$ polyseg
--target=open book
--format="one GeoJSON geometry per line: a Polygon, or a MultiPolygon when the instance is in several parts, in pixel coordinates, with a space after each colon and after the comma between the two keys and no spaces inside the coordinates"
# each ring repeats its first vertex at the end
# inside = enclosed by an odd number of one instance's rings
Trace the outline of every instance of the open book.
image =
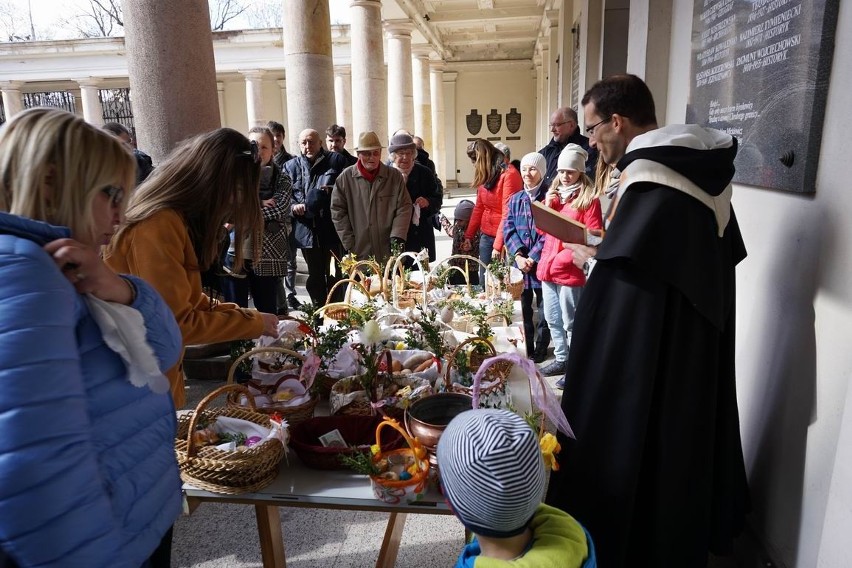
{"type": "Polygon", "coordinates": [[[564,242],[595,246],[599,245],[602,240],[603,230],[590,230],[583,224],[539,202],[533,201],[531,209],[536,228],[557,238],[564,242]]]}

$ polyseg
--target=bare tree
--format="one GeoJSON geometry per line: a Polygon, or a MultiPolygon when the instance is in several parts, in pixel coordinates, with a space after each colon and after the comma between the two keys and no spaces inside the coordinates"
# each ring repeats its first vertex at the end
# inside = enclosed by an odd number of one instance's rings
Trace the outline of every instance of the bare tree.
{"type": "Polygon", "coordinates": [[[78,14],[68,19],[67,23],[75,28],[82,37],[107,37],[123,34],[123,14],[120,0],[88,0],[88,6],[83,13],[78,14]]]}
{"type": "Polygon", "coordinates": [[[225,25],[230,21],[247,11],[247,6],[238,0],[215,0],[208,5],[210,10],[211,30],[216,31],[223,30],[225,25]]]}
{"type": "Polygon", "coordinates": [[[283,3],[278,1],[255,2],[246,12],[246,18],[251,29],[272,28],[277,28],[282,27],[283,19],[283,3]]]}
{"type": "Polygon", "coordinates": [[[39,39],[48,39],[47,34],[37,33],[32,21],[31,4],[28,8],[28,12],[24,12],[20,7],[7,0],[0,0],[0,41],[16,42],[17,41],[33,41],[39,39]]]}

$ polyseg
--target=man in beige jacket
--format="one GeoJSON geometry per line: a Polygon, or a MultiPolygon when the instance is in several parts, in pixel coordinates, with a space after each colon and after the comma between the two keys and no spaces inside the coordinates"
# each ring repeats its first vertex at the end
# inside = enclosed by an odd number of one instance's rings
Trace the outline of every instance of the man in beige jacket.
{"type": "Polygon", "coordinates": [[[380,264],[384,264],[390,255],[392,241],[401,244],[403,249],[412,214],[412,203],[403,178],[399,171],[382,164],[382,146],[375,132],[363,132],[359,137],[356,151],[358,160],[355,165],[348,168],[337,178],[331,201],[331,218],[345,250],[355,254],[360,260],[373,256],[380,264]]]}

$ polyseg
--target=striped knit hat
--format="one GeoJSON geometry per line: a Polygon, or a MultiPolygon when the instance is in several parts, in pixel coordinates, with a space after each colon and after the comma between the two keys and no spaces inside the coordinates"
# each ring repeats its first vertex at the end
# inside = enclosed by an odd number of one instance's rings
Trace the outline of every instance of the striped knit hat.
{"type": "Polygon", "coordinates": [[[442,434],[437,447],[437,457],[444,494],[457,517],[467,529],[476,534],[489,537],[505,538],[517,535],[524,531],[541,501],[545,486],[545,471],[536,433],[519,415],[505,410],[480,409],[463,412],[453,419],[442,434]]]}

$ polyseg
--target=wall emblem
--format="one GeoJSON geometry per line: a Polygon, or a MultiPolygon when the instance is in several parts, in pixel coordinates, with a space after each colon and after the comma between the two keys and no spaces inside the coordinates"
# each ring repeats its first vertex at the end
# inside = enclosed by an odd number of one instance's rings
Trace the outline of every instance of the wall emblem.
{"type": "Polygon", "coordinates": [[[466,116],[466,123],[468,131],[472,135],[476,135],[480,132],[482,125],[482,115],[480,115],[476,109],[471,109],[471,113],[466,116]]]}
{"type": "Polygon", "coordinates": [[[517,133],[520,127],[521,123],[521,114],[517,112],[517,109],[513,107],[510,112],[506,114],[506,125],[509,131],[513,134],[517,133]]]}
{"type": "Polygon", "coordinates": [[[502,115],[496,111],[498,109],[491,109],[491,111],[486,118],[487,124],[489,131],[493,134],[497,134],[501,128],[502,122],[502,115]]]}

